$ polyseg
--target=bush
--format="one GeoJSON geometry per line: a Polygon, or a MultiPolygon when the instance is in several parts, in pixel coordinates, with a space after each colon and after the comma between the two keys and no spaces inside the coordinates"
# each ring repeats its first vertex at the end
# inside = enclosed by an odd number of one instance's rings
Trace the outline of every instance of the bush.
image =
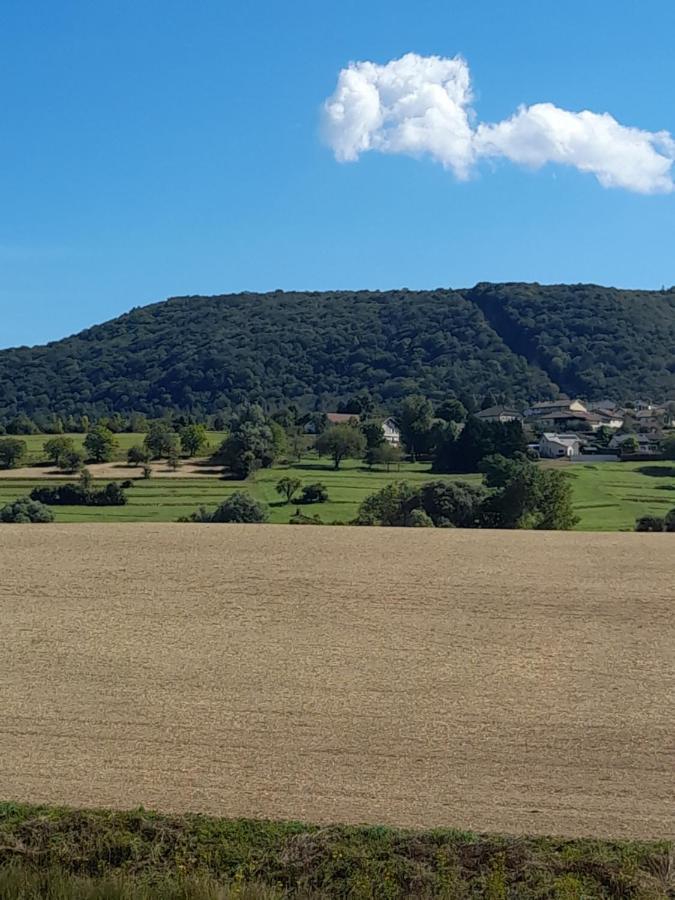
{"type": "Polygon", "coordinates": [[[434,523],[427,513],[422,509],[415,509],[410,513],[408,525],[411,527],[434,527],[434,523]]]}
{"type": "Polygon", "coordinates": [[[7,523],[24,524],[33,523],[49,523],[54,521],[54,517],[52,511],[43,504],[28,497],[23,497],[3,507],[0,511],[0,523],[7,523]]]}
{"type": "Polygon", "coordinates": [[[666,515],[664,520],[665,532],[675,532],[675,508],[669,511],[666,515]]]}
{"type": "Polygon", "coordinates": [[[326,485],[320,482],[316,482],[305,486],[302,490],[300,502],[304,504],[321,503],[328,501],[328,491],[326,485]]]}
{"type": "Polygon", "coordinates": [[[118,506],[127,504],[127,498],[122,485],[113,481],[98,490],[92,488],[86,479],[82,479],[79,484],[68,483],[56,486],[37,487],[31,492],[30,499],[37,502],[50,505],[87,506],[118,506]]]}
{"type": "Polygon", "coordinates": [[[239,491],[234,493],[220,504],[213,513],[209,513],[205,507],[201,507],[189,517],[178,520],[183,522],[206,523],[265,523],[268,518],[268,512],[266,506],[258,501],[249,494],[239,491]]]}
{"type": "Polygon", "coordinates": [[[663,532],[665,527],[665,521],[662,517],[646,515],[636,520],[635,531],[644,532],[663,532]]]}

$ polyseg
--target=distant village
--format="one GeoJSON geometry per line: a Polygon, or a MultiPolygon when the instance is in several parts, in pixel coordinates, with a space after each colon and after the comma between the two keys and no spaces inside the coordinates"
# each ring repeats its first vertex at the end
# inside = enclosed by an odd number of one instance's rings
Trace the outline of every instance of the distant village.
{"type": "MultiPolygon", "coordinates": [[[[596,461],[660,456],[664,433],[675,426],[675,400],[660,404],[639,400],[619,404],[610,400],[587,402],[576,399],[560,399],[535,403],[522,410],[507,406],[493,406],[474,413],[477,419],[487,422],[505,422],[519,421],[530,438],[529,449],[543,458],[556,459],[565,458],[575,462],[592,456],[596,461]]],[[[395,417],[382,418],[383,435],[386,442],[395,446],[401,445],[401,433],[395,417]]],[[[359,417],[352,413],[326,413],[327,422],[334,425],[358,421],[359,417]]]]}

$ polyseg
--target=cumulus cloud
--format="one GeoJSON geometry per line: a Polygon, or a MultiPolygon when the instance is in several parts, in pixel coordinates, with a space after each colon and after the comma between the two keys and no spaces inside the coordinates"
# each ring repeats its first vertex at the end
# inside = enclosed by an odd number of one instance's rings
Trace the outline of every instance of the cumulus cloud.
{"type": "Polygon", "coordinates": [[[537,169],[549,162],[571,166],[594,175],[603,187],[615,187],[646,194],[672,192],[675,188],[671,171],[675,157],[675,142],[667,131],[651,132],[622,125],[608,113],[572,112],[546,102],[520,108],[513,116],[501,122],[476,124],[469,67],[464,59],[409,54],[380,66],[372,62],[355,62],[340,72],[335,92],[323,105],[323,133],[339,162],[354,161],[366,150],[415,156],[428,155],[465,180],[481,158],[502,158],[537,169]]]}

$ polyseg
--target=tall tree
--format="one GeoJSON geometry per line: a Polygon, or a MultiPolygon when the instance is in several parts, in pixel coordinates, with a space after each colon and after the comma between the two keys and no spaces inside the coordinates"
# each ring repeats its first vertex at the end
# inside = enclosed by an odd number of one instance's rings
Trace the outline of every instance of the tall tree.
{"type": "Polygon", "coordinates": [[[335,470],[339,469],[341,462],[346,458],[357,458],[363,455],[366,445],[365,439],[361,431],[356,427],[346,424],[339,424],[329,428],[318,437],[316,447],[319,452],[332,458],[335,470]]]}
{"type": "Polygon", "coordinates": [[[412,395],[404,399],[401,405],[398,421],[402,439],[413,461],[427,449],[433,418],[433,407],[429,399],[421,395],[412,395]]]}

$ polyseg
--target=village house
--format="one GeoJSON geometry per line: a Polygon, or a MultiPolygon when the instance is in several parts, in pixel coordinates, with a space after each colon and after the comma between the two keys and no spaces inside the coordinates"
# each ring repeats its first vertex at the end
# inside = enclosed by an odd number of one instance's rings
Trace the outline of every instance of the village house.
{"type": "Polygon", "coordinates": [[[620,452],[623,443],[629,439],[636,439],[638,446],[637,454],[645,455],[660,455],[660,446],[659,442],[653,435],[641,434],[617,434],[612,437],[609,443],[609,449],[620,452]]]}
{"type": "Polygon", "coordinates": [[[522,415],[516,410],[502,406],[493,406],[481,411],[475,415],[477,419],[488,422],[498,422],[505,423],[513,421],[522,421],[522,415]]]}
{"type": "Polygon", "coordinates": [[[542,458],[572,458],[580,455],[582,446],[581,441],[578,436],[570,434],[543,433],[538,446],[539,453],[542,458]]]}
{"type": "Polygon", "coordinates": [[[382,426],[385,442],[386,442],[394,446],[399,446],[401,442],[400,430],[395,420],[391,417],[387,417],[382,421],[382,426]]]}
{"type": "Polygon", "coordinates": [[[566,400],[544,401],[535,403],[524,412],[525,418],[536,417],[543,417],[559,413],[568,413],[572,412],[587,413],[588,409],[579,399],[573,400],[566,400]]]}
{"type": "MultiPolygon", "coordinates": [[[[401,442],[400,428],[393,417],[388,416],[380,420],[381,422],[384,440],[388,443],[394,446],[399,446],[401,442]]],[[[361,418],[358,414],[346,413],[329,412],[325,414],[328,425],[340,425],[344,424],[357,425],[361,422],[361,418]]],[[[305,426],[305,433],[315,433],[316,429],[316,421],[310,417],[305,426]]]]}

